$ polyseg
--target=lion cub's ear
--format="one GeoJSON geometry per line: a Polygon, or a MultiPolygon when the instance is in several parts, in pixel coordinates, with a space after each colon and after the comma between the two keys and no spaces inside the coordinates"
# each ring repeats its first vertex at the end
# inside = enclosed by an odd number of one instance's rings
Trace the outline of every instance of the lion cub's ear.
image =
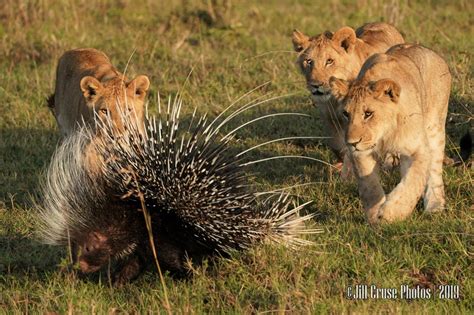
{"type": "Polygon", "coordinates": [[[370,84],[370,88],[373,92],[375,98],[382,98],[386,97],[389,98],[392,102],[397,103],[400,95],[401,89],[399,85],[395,82],[389,79],[382,79],[375,82],[371,82],[370,84]]]}
{"type": "Polygon", "coordinates": [[[139,75],[128,83],[127,82],[127,87],[128,89],[132,89],[134,91],[134,95],[139,98],[144,98],[150,86],[150,82],[147,76],[143,75],[139,75]]]}
{"type": "Polygon", "coordinates": [[[293,32],[292,36],[292,40],[294,48],[294,49],[296,52],[300,52],[307,48],[309,45],[309,37],[301,32],[295,29],[293,32]]]}
{"type": "Polygon", "coordinates": [[[346,50],[344,51],[350,52],[352,51],[355,45],[356,41],[356,35],[354,30],[350,27],[347,27],[347,26],[340,29],[333,34],[332,41],[346,50]]]}
{"type": "Polygon", "coordinates": [[[345,80],[336,78],[337,77],[332,76],[329,80],[329,84],[331,89],[331,93],[338,101],[343,99],[348,93],[349,87],[349,82],[345,80]]]}
{"type": "Polygon", "coordinates": [[[100,92],[103,86],[102,85],[97,79],[91,76],[86,76],[81,79],[80,83],[80,87],[86,100],[89,102],[91,102],[95,100],[100,92]]]}

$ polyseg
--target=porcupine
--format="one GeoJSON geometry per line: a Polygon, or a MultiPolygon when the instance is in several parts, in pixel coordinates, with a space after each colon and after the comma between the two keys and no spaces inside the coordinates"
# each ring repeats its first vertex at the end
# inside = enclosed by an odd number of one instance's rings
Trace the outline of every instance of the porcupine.
{"type": "Polygon", "coordinates": [[[179,115],[182,104],[179,100],[168,106],[167,113],[158,119],[147,117],[147,133],[139,132],[131,115],[123,115],[126,132],[117,135],[110,121],[100,123],[101,141],[91,141],[92,133],[85,128],[66,140],[58,149],[51,162],[43,192],[44,203],[41,212],[41,233],[46,243],[55,244],[71,243],[74,255],[82,271],[86,273],[96,271],[107,265],[110,259],[120,261],[114,279],[119,283],[134,279],[153,258],[145,217],[149,215],[152,233],[159,263],[166,269],[179,274],[186,273],[185,263],[188,257],[196,261],[213,254],[225,255],[234,250],[244,250],[257,243],[269,240],[295,246],[312,243],[300,238],[301,234],[316,233],[321,230],[305,228],[304,223],[314,215],[299,216],[299,212],[306,204],[289,209],[292,201],[285,192],[280,193],[270,202],[259,202],[247,182],[244,170],[247,164],[240,155],[229,152],[229,142],[235,130],[219,139],[218,131],[227,120],[215,127],[217,119],[209,123],[204,115],[193,125],[195,113],[186,132],[179,128],[179,115]],[[94,177],[87,171],[82,153],[89,144],[103,156],[102,177],[94,177]]]}

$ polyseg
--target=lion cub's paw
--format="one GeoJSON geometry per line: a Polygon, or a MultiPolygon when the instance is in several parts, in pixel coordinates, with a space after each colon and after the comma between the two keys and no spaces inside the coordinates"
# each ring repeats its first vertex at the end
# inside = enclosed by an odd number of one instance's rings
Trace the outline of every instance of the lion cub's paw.
{"type": "Polygon", "coordinates": [[[430,204],[425,208],[425,212],[428,213],[438,213],[444,211],[445,209],[443,202],[434,202],[430,204]]]}
{"type": "Polygon", "coordinates": [[[395,154],[387,154],[382,164],[382,168],[387,171],[390,171],[400,165],[400,159],[399,155],[395,154]]]}
{"type": "Polygon", "coordinates": [[[376,215],[372,217],[372,221],[370,217],[368,221],[372,224],[378,224],[391,223],[405,219],[406,216],[401,213],[398,208],[392,204],[388,203],[384,203],[379,209],[376,215]]]}

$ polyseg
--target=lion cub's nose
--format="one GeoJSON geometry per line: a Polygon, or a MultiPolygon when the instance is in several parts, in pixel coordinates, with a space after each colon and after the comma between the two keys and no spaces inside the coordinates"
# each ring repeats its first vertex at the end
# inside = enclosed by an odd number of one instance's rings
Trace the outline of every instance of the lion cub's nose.
{"type": "Polygon", "coordinates": [[[315,81],[311,82],[310,86],[316,89],[319,89],[323,84],[323,82],[319,81],[315,81]]]}
{"type": "Polygon", "coordinates": [[[357,149],[357,145],[362,141],[362,138],[358,138],[360,139],[348,139],[346,142],[348,146],[352,149],[357,149]]]}

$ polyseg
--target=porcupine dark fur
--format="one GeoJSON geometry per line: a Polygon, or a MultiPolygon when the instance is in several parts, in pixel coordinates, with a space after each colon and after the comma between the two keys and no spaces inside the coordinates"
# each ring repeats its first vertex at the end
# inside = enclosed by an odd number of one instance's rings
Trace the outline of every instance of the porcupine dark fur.
{"type": "MultiPolygon", "coordinates": [[[[81,270],[85,273],[95,272],[105,266],[111,261],[118,261],[114,276],[116,283],[122,283],[135,278],[146,265],[150,264],[152,256],[143,214],[138,203],[132,198],[121,198],[112,190],[104,179],[89,171],[83,153],[90,144],[90,131],[83,129],[76,134],[64,140],[53,156],[43,187],[43,203],[40,209],[40,233],[43,242],[54,245],[71,245],[73,262],[78,263],[81,270]]],[[[210,253],[204,248],[183,236],[186,231],[180,231],[171,215],[152,215],[155,243],[159,245],[158,258],[162,266],[178,275],[185,274],[185,256],[197,260],[204,259],[204,255],[210,253]]]]}
{"type": "Polygon", "coordinates": [[[69,237],[74,248],[79,246],[82,252],[77,254],[81,269],[86,272],[97,271],[96,267],[105,265],[105,258],[122,261],[117,278],[119,282],[134,278],[152,257],[141,202],[142,195],[146,211],[151,217],[153,234],[160,264],[167,269],[181,273],[185,271],[185,262],[187,258],[199,260],[213,253],[226,254],[233,250],[243,250],[257,243],[269,240],[295,246],[309,243],[298,236],[318,231],[305,229],[304,222],[312,216],[299,217],[298,213],[303,205],[289,210],[291,201],[286,194],[279,194],[272,203],[258,203],[255,194],[248,186],[243,159],[229,151],[230,136],[218,138],[218,128],[202,117],[184,133],[179,127],[179,114],[181,105],[179,101],[174,103],[160,119],[148,119],[148,130],[145,135],[140,132],[130,115],[123,115],[126,132],[117,135],[110,121],[101,122],[101,141],[89,142],[92,137],[88,129],[82,129],[59,148],[49,170],[47,184],[44,189],[45,201],[42,213],[44,226],[43,235],[49,243],[66,243],[69,237]],[[80,153],[88,145],[93,145],[106,162],[102,165],[103,178],[90,178],[80,153]],[[84,262],[84,250],[98,243],[96,256],[106,257],[92,268],[89,261],[84,262]],[[102,236],[107,242],[107,247],[99,241],[102,236]]]}

